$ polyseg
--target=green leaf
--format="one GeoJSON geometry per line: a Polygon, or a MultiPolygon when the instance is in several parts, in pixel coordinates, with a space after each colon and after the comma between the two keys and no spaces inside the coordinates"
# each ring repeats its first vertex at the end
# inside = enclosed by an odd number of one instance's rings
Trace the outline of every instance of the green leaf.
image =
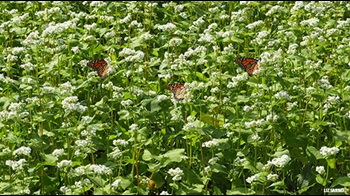
{"type": "Polygon", "coordinates": [[[145,149],[143,153],[142,158],[143,160],[148,161],[152,160],[155,156],[151,154],[149,150],[145,149]]]}
{"type": "Polygon", "coordinates": [[[298,190],[298,192],[300,195],[305,192],[310,188],[315,186],[316,183],[312,183],[311,185],[305,186],[298,190]]]}
{"type": "Polygon", "coordinates": [[[235,36],[231,36],[233,37],[225,37],[223,40],[224,44],[226,42],[233,42],[240,43],[244,43],[244,40],[239,38],[235,36]]]}
{"type": "Polygon", "coordinates": [[[251,190],[253,189],[247,188],[236,188],[233,190],[228,190],[226,193],[226,195],[251,195],[255,194],[255,191],[251,190]]]}
{"type": "Polygon", "coordinates": [[[337,178],[332,184],[331,187],[335,187],[339,185],[346,187],[349,187],[350,185],[350,178],[348,177],[341,177],[337,178]]]}
{"type": "Polygon", "coordinates": [[[336,159],[334,158],[328,158],[326,159],[328,164],[328,165],[331,169],[335,169],[336,165],[336,159]]]}
{"type": "Polygon", "coordinates": [[[275,182],[268,186],[269,187],[275,187],[282,188],[286,188],[285,183],[282,181],[277,181],[279,182],[275,182]]]}
{"type": "Polygon", "coordinates": [[[11,189],[11,187],[13,187],[11,183],[8,183],[0,182],[0,191],[3,195],[7,190],[11,189]]]}
{"type": "Polygon", "coordinates": [[[159,105],[160,101],[157,99],[153,99],[153,102],[152,100],[150,106],[151,104],[151,112],[156,112],[162,109],[163,108],[159,105]]]}
{"type": "Polygon", "coordinates": [[[100,187],[104,187],[104,185],[106,181],[102,178],[99,176],[93,176],[87,175],[87,178],[95,184],[100,187]]]}
{"type": "Polygon", "coordinates": [[[168,158],[170,162],[181,162],[182,158],[181,160],[181,157],[184,156],[184,151],[186,150],[182,149],[174,149],[172,150],[171,150],[160,156],[160,157],[164,157],[168,158]]]}
{"type": "Polygon", "coordinates": [[[217,173],[222,172],[220,173],[228,174],[227,168],[224,166],[217,163],[215,163],[215,164],[211,166],[213,172],[217,173]]]}
{"type": "Polygon", "coordinates": [[[154,173],[153,178],[152,176],[152,180],[153,180],[155,184],[155,188],[159,188],[163,186],[163,184],[167,181],[158,173],[154,173]]]}
{"type": "Polygon", "coordinates": [[[318,151],[315,147],[311,146],[308,146],[306,150],[306,152],[308,155],[312,155],[317,159],[322,159],[324,158],[323,155],[320,154],[319,149],[318,151]]]}
{"type": "Polygon", "coordinates": [[[127,120],[132,118],[132,115],[129,114],[131,113],[127,110],[121,110],[118,112],[118,116],[119,115],[121,120],[127,120]]]}
{"type": "Polygon", "coordinates": [[[326,186],[327,182],[322,176],[318,174],[316,177],[316,181],[323,186],[326,186]]]}
{"type": "Polygon", "coordinates": [[[57,166],[56,165],[57,160],[59,159],[51,154],[45,154],[44,157],[45,162],[46,160],[45,164],[46,163],[45,165],[57,166]]]}
{"type": "Polygon", "coordinates": [[[250,101],[250,98],[246,96],[238,95],[237,97],[238,103],[245,103],[250,101]]]}

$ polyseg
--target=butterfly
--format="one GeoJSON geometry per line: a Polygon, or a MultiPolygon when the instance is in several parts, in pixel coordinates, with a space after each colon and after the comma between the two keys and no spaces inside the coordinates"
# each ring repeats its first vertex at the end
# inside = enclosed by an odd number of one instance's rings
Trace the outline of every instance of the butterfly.
{"type": "Polygon", "coordinates": [[[245,71],[250,75],[248,76],[252,76],[255,71],[260,69],[259,68],[258,61],[260,60],[253,58],[237,58],[235,61],[237,64],[241,66],[244,70],[245,71]]]}
{"type": "Polygon", "coordinates": [[[171,90],[172,94],[173,92],[174,97],[176,100],[180,100],[184,99],[184,97],[187,91],[185,86],[183,85],[185,84],[178,84],[176,85],[167,85],[167,89],[171,90]]]}
{"type": "Polygon", "coordinates": [[[108,63],[104,60],[93,60],[95,61],[88,62],[87,65],[88,66],[92,68],[97,71],[98,75],[103,79],[107,76],[108,72],[108,70],[107,72],[109,65],[108,67],[108,63]]]}

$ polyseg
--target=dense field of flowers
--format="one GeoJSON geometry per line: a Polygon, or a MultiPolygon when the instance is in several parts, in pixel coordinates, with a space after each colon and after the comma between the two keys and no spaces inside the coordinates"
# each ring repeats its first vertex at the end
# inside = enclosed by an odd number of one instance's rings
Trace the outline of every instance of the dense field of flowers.
{"type": "Polygon", "coordinates": [[[286,2],[282,1],[262,2],[212,2],[208,1],[188,2],[30,2],[0,2],[0,136],[0,194],[235,194],[322,194],[333,190],[349,193],[350,181],[350,18],[350,3],[345,1],[331,2],[286,2]],[[251,57],[259,59],[259,70],[251,77],[235,61],[237,57],[251,57]],[[86,63],[103,58],[109,65],[107,77],[103,79],[86,63]],[[184,100],[176,100],[167,85],[184,84],[187,90],[184,100]]]}

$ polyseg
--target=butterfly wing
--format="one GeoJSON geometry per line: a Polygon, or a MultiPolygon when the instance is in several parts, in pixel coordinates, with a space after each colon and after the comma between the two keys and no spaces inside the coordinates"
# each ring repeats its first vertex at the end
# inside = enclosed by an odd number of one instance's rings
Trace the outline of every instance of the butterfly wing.
{"type": "Polygon", "coordinates": [[[248,73],[251,77],[255,71],[259,69],[258,62],[254,62],[256,63],[251,63],[247,65],[246,70],[247,74],[248,73]]]}
{"type": "Polygon", "coordinates": [[[97,70],[102,66],[103,66],[108,63],[104,60],[93,60],[95,61],[88,62],[87,65],[88,66],[96,70],[97,70]]]}
{"type": "Polygon", "coordinates": [[[177,84],[179,85],[170,86],[172,85],[167,85],[167,89],[171,90],[172,94],[173,92],[174,97],[176,100],[180,100],[184,99],[184,97],[187,91],[185,86],[183,85],[185,84],[177,84]]]}
{"type": "Polygon", "coordinates": [[[167,89],[173,91],[173,87],[171,85],[167,85],[167,89]]]}
{"type": "Polygon", "coordinates": [[[185,87],[183,86],[178,88],[177,88],[174,94],[174,96],[176,100],[180,100],[184,99],[185,95],[187,91],[185,87]]]}
{"type": "Polygon", "coordinates": [[[108,64],[105,60],[95,60],[93,61],[92,61],[86,64],[90,67],[97,71],[98,75],[103,79],[107,76],[108,64]]]}
{"type": "Polygon", "coordinates": [[[104,65],[100,67],[98,71],[98,74],[103,80],[106,76],[107,78],[108,68],[108,64],[104,64],[104,65]]]}
{"type": "Polygon", "coordinates": [[[237,58],[235,61],[237,64],[241,66],[244,70],[245,71],[251,76],[252,76],[254,71],[259,69],[258,62],[258,60],[254,58],[237,58]]]}

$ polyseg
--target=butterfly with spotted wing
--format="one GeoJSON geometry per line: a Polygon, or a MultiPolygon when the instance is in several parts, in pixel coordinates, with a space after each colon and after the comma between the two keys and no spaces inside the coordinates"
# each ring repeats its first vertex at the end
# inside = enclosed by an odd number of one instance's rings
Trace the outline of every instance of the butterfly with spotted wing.
{"type": "Polygon", "coordinates": [[[178,84],[176,85],[167,85],[167,89],[169,89],[173,94],[175,99],[179,101],[179,100],[183,100],[187,91],[185,86],[183,85],[185,84],[178,84]]]}
{"type": "Polygon", "coordinates": [[[245,71],[250,75],[248,76],[253,76],[255,71],[259,70],[259,63],[258,65],[259,60],[254,58],[237,58],[235,61],[237,64],[241,66],[244,70],[245,71]]]}
{"type": "Polygon", "coordinates": [[[107,77],[108,73],[108,67],[109,67],[107,62],[104,60],[93,60],[95,61],[88,62],[87,65],[88,66],[92,68],[97,71],[98,75],[103,79],[107,77]]]}

